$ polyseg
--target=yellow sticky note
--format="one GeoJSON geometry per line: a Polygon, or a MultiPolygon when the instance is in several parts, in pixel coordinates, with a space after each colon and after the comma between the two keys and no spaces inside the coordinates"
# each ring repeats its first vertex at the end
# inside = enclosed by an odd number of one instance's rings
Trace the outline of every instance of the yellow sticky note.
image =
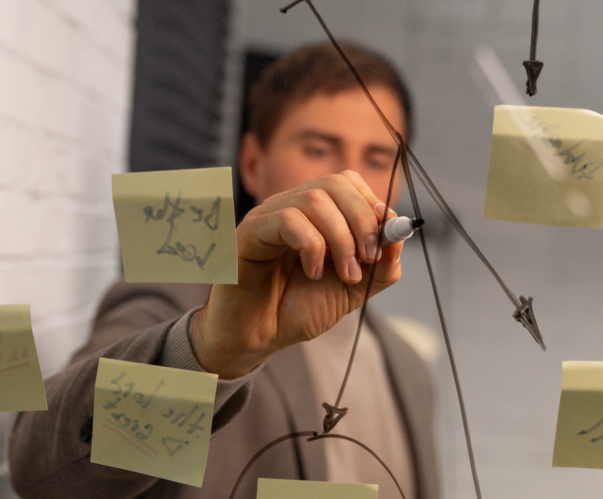
{"type": "Polygon", "coordinates": [[[564,361],[562,371],[562,387],[552,466],[559,467],[603,468],[603,362],[564,361]]]}
{"type": "Polygon", "coordinates": [[[194,486],[201,487],[204,475],[210,437],[217,380],[217,375],[102,358],[99,363],[95,389],[91,462],[137,472],[194,486]]]}
{"type": "Polygon", "coordinates": [[[603,225],[603,116],[592,111],[577,109],[501,105],[495,107],[491,148],[484,214],[486,218],[528,223],[602,229],[603,225]]]}
{"type": "Polygon", "coordinates": [[[0,305],[0,411],[14,411],[47,410],[48,406],[31,324],[30,305],[0,305]]]}
{"type": "Polygon", "coordinates": [[[378,486],[373,484],[355,484],[292,480],[269,479],[259,478],[258,485],[257,499],[339,499],[343,498],[348,499],[378,499],[378,486]]]}
{"type": "Polygon", "coordinates": [[[227,167],[117,174],[112,175],[113,198],[125,277],[126,282],[218,283],[225,284],[236,284],[238,279],[238,267],[231,169],[227,167]]]}

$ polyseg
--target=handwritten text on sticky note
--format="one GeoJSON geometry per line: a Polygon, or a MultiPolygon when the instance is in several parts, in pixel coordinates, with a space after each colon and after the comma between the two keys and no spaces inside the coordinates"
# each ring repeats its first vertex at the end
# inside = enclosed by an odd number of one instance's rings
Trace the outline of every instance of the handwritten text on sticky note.
{"type": "Polygon", "coordinates": [[[602,229],[603,223],[603,116],[588,110],[577,109],[519,106],[495,106],[492,141],[484,213],[483,217],[518,222],[602,229]]]}
{"type": "Polygon", "coordinates": [[[603,468],[603,362],[564,361],[562,372],[562,389],[554,449],[553,466],[562,467],[603,468]]]}
{"type": "Polygon", "coordinates": [[[339,499],[343,498],[348,499],[378,499],[378,486],[371,484],[355,484],[292,480],[269,479],[259,478],[258,485],[257,499],[339,499]]]}
{"type": "Polygon", "coordinates": [[[199,487],[202,485],[210,437],[217,380],[216,375],[102,358],[99,361],[95,390],[91,462],[128,470],[199,487]]]}
{"type": "Polygon", "coordinates": [[[31,325],[30,305],[1,305],[0,310],[0,411],[47,410],[47,401],[31,325]]]}
{"type": "Polygon", "coordinates": [[[224,167],[184,170],[116,174],[112,176],[113,198],[126,282],[172,282],[236,284],[238,279],[237,266],[237,254],[231,169],[224,167]]]}

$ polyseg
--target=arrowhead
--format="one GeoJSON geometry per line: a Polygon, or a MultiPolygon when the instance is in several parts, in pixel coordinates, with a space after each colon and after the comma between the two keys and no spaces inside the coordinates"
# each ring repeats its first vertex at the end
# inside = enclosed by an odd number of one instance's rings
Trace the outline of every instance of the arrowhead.
{"type": "Polygon", "coordinates": [[[337,408],[325,402],[322,405],[328,413],[324,416],[323,425],[324,433],[328,433],[348,412],[348,408],[337,408]]]}
{"type": "Polygon", "coordinates": [[[532,305],[533,300],[531,297],[527,299],[520,295],[520,304],[514,312],[513,317],[520,322],[526,327],[537,343],[541,346],[542,350],[546,350],[546,347],[543,341],[537,325],[535,316],[533,312],[532,305]]]}
{"type": "Polygon", "coordinates": [[[526,69],[528,79],[526,83],[527,88],[526,93],[531,96],[535,95],[537,91],[536,87],[536,83],[541,71],[543,67],[543,63],[539,61],[524,61],[523,64],[526,69]]]}

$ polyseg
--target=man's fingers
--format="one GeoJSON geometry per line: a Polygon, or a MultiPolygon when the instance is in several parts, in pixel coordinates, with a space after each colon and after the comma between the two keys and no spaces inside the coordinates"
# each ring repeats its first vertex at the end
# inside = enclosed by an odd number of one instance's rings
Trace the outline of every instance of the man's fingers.
{"type": "MultiPolygon", "coordinates": [[[[370,292],[370,298],[397,282],[401,276],[400,253],[402,250],[403,242],[383,248],[383,254],[379,261],[373,265],[376,265],[370,292]]],[[[363,267],[363,280],[357,284],[347,288],[352,292],[354,297],[351,303],[351,310],[361,306],[365,298],[366,290],[370,276],[371,265],[366,263],[363,267]]]]}
{"type": "Polygon", "coordinates": [[[317,227],[325,238],[331,250],[339,274],[343,280],[347,281],[349,271],[358,277],[357,260],[351,261],[354,254],[362,261],[368,263],[373,262],[378,254],[377,240],[378,236],[378,223],[383,217],[384,204],[380,216],[378,208],[380,203],[358,173],[347,171],[342,174],[329,175],[314,180],[285,193],[269,198],[259,209],[264,212],[280,209],[287,206],[294,206],[304,213],[317,227]],[[355,244],[354,253],[350,249],[348,232],[341,229],[343,225],[335,211],[339,211],[346,223],[355,244]],[[350,267],[347,274],[342,267],[344,263],[350,267]]]}
{"type": "Polygon", "coordinates": [[[309,279],[320,279],[324,271],[324,261],[326,249],[326,244],[322,235],[301,211],[293,207],[289,207],[277,211],[261,215],[248,217],[238,226],[240,248],[239,255],[243,259],[261,262],[280,258],[290,248],[299,253],[304,272],[309,279]]]}
{"type": "MultiPolygon", "coordinates": [[[[354,238],[346,221],[341,212],[331,198],[323,189],[312,189],[299,192],[292,196],[288,196],[286,203],[290,205],[276,211],[263,214],[257,222],[263,226],[269,222],[279,228],[277,232],[272,231],[264,234],[257,232],[256,237],[262,238],[263,242],[275,245],[284,244],[301,253],[302,263],[309,257],[314,265],[313,256],[315,252],[312,248],[318,233],[322,246],[317,250],[323,259],[325,251],[324,245],[328,246],[331,256],[340,279],[347,283],[355,283],[361,280],[362,274],[360,266],[356,256],[356,246],[354,238]],[[312,225],[312,230],[309,229],[308,224],[312,225]]],[[[308,270],[304,264],[304,271],[310,277],[308,270]]]]}
{"type": "MultiPolygon", "coordinates": [[[[381,223],[384,217],[385,205],[385,200],[381,200],[375,196],[373,192],[366,182],[359,173],[350,170],[346,170],[339,173],[349,179],[356,189],[358,190],[375,213],[377,217],[378,222],[381,223]]],[[[390,208],[386,219],[396,215],[393,209],[390,208]]]]}
{"type": "Polygon", "coordinates": [[[399,280],[401,273],[400,257],[404,242],[399,242],[382,248],[383,254],[376,266],[373,285],[373,291],[371,292],[371,296],[390,286],[399,280]]]}

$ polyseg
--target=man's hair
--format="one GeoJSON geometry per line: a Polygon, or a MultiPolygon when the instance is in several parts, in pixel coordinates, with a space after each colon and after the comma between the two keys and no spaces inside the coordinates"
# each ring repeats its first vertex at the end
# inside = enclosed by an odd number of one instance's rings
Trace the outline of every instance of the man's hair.
{"type": "MultiPolygon", "coordinates": [[[[292,106],[302,102],[318,93],[331,95],[361,87],[345,62],[330,42],[314,45],[306,46],[289,53],[268,66],[259,79],[252,87],[249,95],[250,131],[255,133],[261,146],[265,148],[285,115],[292,106]]],[[[403,110],[406,139],[409,143],[413,136],[413,111],[409,93],[401,77],[389,62],[383,56],[354,44],[348,42],[340,44],[342,49],[366,85],[381,85],[391,90],[398,96],[403,110]]]]}

